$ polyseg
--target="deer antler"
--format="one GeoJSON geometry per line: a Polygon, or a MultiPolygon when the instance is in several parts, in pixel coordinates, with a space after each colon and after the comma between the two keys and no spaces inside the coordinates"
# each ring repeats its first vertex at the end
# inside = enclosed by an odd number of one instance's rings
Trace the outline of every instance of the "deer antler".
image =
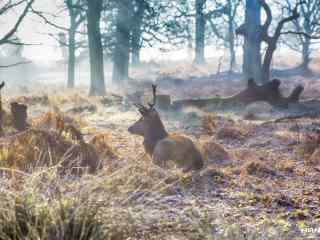
{"type": "Polygon", "coordinates": [[[156,85],[152,85],[153,95],[153,103],[151,104],[152,103],[148,103],[148,104],[151,110],[152,109],[153,109],[156,104],[156,100],[157,100],[156,96],[156,92],[157,86],[156,85]]]}
{"type": "Polygon", "coordinates": [[[142,116],[143,114],[143,117],[146,113],[147,115],[148,109],[146,107],[141,104],[135,103],[137,104],[134,104],[138,109],[142,116]]]}
{"type": "Polygon", "coordinates": [[[139,103],[136,103],[134,104],[138,109],[142,116],[146,115],[150,110],[152,110],[156,104],[156,90],[157,86],[156,85],[152,85],[153,97],[153,103],[148,103],[149,107],[150,108],[148,108],[143,105],[139,103]]]}

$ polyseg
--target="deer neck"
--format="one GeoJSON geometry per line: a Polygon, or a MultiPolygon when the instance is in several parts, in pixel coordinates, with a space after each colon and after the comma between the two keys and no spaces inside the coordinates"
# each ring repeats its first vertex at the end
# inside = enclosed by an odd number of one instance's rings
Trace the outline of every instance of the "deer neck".
{"type": "Polygon", "coordinates": [[[147,153],[152,156],[156,145],[157,145],[158,142],[167,137],[168,137],[168,133],[165,128],[161,120],[159,118],[159,120],[152,128],[147,130],[144,136],[144,147],[147,153]]]}

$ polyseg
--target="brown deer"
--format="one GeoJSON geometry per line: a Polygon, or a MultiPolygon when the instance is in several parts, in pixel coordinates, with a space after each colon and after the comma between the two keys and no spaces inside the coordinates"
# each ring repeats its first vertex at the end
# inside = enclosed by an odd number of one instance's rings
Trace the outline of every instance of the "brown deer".
{"type": "Polygon", "coordinates": [[[127,130],[132,134],[133,134],[145,137],[143,142],[145,150],[152,158],[154,164],[163,167],[167,166],[168,161],[172,161],[185,172],[192,170],[200,170],[203,166],[203,159],[201,153],[191,139],[185,136],[176,134],[168,134],[155,107],[156,101],[156,86],[153,84],[153,103],[146,107],[140,104],[136,104],[142,117],[127,130]]]}

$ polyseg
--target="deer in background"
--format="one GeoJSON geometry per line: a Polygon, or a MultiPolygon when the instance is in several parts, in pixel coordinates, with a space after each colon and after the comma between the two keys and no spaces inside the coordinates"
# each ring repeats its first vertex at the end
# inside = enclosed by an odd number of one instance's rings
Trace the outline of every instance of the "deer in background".
{"type": "Polygon", "coordinates": [[[163,123],[160,118],[159,114],[155,108],[156,100],[156,86],[152,84],[153,92],[153,103],[147,107],[140,104],[136,104],[142,117],[127,130],[132,134],[141,136],[145,139],[143,143],[146,153],[151,156],[154,164],[163,167],[167,167],[168,161],[172,161],[185,172],[192,170],[200,170],[204,165],[202,156],[199,150],[190,138],[177,134],[169,134],[166,130],[163,123]]]}

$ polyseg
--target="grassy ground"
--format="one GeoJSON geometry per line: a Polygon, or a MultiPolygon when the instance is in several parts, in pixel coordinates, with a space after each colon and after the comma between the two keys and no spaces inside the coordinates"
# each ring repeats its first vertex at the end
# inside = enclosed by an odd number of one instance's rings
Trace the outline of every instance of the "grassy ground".
{"type": "MultiPolygon", "coordinates": [[[[201,146],[206,157],[206,166],[201,172],[183,173],[178,169],[163,170],[153,165],[144,152],[141,138],[129,134],[126,129],[140,117],[135,108],[128,101],[137,88],[145,93],[145,100],[150,97],[150,83],[136,82],[119,95],[129,95],[125,99],[111,94],[103,98],[88,98],[84,89],[64,90],[52,88],[48,90],[30,89],[30,94],[5,94],[5,105],[18,95],[19,101],[29,105],[29,120],[34,130],[16,135],[10,124],[10,113],[6,118],[5,137],[0,140],[1,173],[0,196],[0,239],[184,239],[302,239],[320,236],[314,231],[320,227],[319,203],[320,197],[320,168],[317,156],[313,156],[319,147],[318,135],[308,129],[318,126],[319,121],[305,119],[277,124],[264,122],[283,115],[279,110],[260,105],[244,109],[223,112],[189,109],[179,112],[160,112],[168,131],[188,135],[201,146]],[[81,172],[81,176],[65,170],[73,159],[101,160],[102,168],[92,175],[81,172]],[[245,119],[245,111],[252,111],[256,117],[254,121],[245,119]],[[67,129],[70,123],[76,130],[67,129]],[[79,130],[83,136],[79,140],[79,130]]],[[[176,98],[217,95],[230,95],[244,85],[236,79],[230,79],[234,84],[224,84],[228,79],[211,79],[202,72],[196,85],[193,80],[182,85],[160,85],[160,92],[169,93],[176,98]]],[[[319,92],[317,76],[310,79],[296,77],[284,80],[286,93],[298,82],[303,82],[306,86],[304,97],[316,97],[319,92]]],[[[177,75],[180,69],[172,70],[161,70],[162,75],[177,75]]]]}

